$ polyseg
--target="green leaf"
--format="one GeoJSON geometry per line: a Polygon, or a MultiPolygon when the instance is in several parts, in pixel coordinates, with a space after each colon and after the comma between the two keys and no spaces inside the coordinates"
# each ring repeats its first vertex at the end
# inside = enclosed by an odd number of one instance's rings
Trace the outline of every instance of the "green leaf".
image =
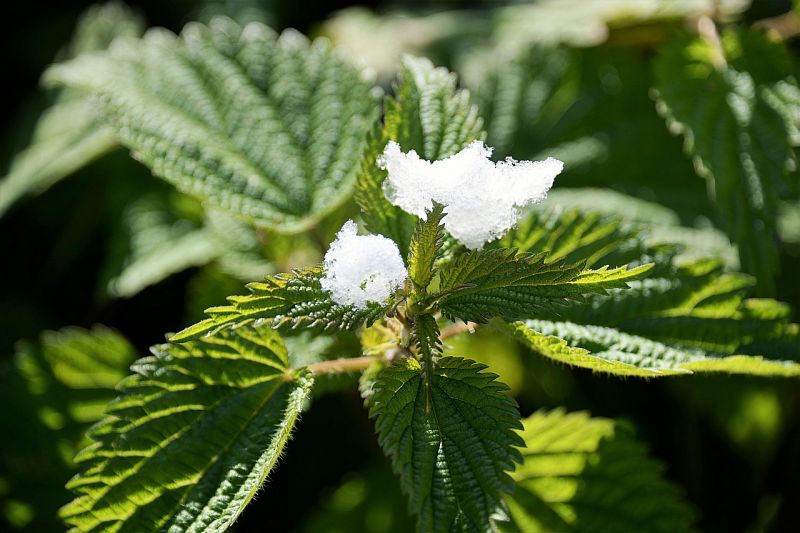
{"type": "Polygon", "coordinates": [[[705,225],[694,227],[681,225],[681,219],[675,211],[660,204],[606,189],[588,188],[563,188],[550,191],[546,200],[536,206],[535,211],[518,225],[502,242],[508,246],[518,247],[525,251],[549,250],[551,246],[565,247],[574,260],[586,245],[597,247],[598,251],[587,259],[587,265],[600,264],[616,264],[633,260],[624,258],[633,253],[643,253],[643,245],[652,251],[660,249],[665,253],[664,245],[676,245],[671,251],[676,261],[714,257],[723,261],[726,267],[732,270],[739,270],[738,252],[725,233],[713,227],[704,218],[705,225]]]}
{"type": "Polygon", "coordinates": [[[647,251],[641,242],[637,233],[632,227],[623,225],[619,219],[594,212],[575,209],[560,211],[552,210],[546,211],[535,211],[520,222],[498,242],[502,247],[513,248],[524,253],[549,252],[548,261],[566,261],[571,263],[582,261],[588,266],[639,261],[647,251]]]}
{"type": "MultiPolygon", "coordinates": [[[[508,61],[497,61],[495,56],[489,53],[483,62],[481,57],[472,58],[472,62],[482,65],[480,82],[476,81],[475,99],[486,122],[487,143],[495,149],[495,156],[502,157],[510,156],[527,157],[549,148],[558,126],[557,122],[573,102],[572,95],[564,90],[575,77],[574,68],[576,54],[565,47],[534,46],[508,61]]],[[[566,162],[569,169],[572,165],[569,158],[566,162]]]]}
{"type": "Polygon", "coordinates": [[[271,2],[264,2],[260,0],[203,0],[191,6],[194,19],[203,22],[211,20],[216,16],[223,15],[229,17],[243,25],[254,21],[269,25],[275,24],[278,17],[277,6],[271,2]]]}
{"type": "MultiPolygon", "coordinates": [[[[664,129],[663,122],[653,110],[653,103],[648,94],[652,84],[647,72],[650,63],[637,47],[607,46],[582,49],[537,45],[519,49],[517,41],[512,49],[494,50],[465,61],[463,73],[469,87],[475,87],[476,100],[486,121],[490,145],[498,147],[497,156],[509,155],[518,159],[543,159],[551,155],[565,162],[565,170],[559,182],[574,185],[602,185],[638,191],[656,189],[650,193],[664,203],[677,196],[675,192],[680,187],[680,201],[685,203],[688,191],[678,185],[688,181],[696,186],[691,195],[704,195],[702,183],[692,179],[691,165],[687,160],[674,157],[673,149],[679,149],[680,143],[664,129]],[[670,176],[670,180],[648,180],[653,168],[658,168],[661,175],[670,176]],[[614,71],[614,81],[607,75],[614,71]]],[[[635,39],[653,30],[649,28],[641,32],[632,32],[635,39]]],[[[546,35],[552,28],[539,33],[546,35]]]]}
{"type": "Polygon", "coordinates": [[[713,260],[704,260],[667,269],[659,276],[633,283],[629,290],[595,298],[586,306],[573,306],[562,313],[566,319],[586,324],[621,327],[632,333],[648,336],[664,342],[718,352],[728,352],[744,349],[758,356],[757,350],[762,350],[784,359],[793,359],[800,355],[800,345],[795,344],[799,326],[789,323],[791,310],[788,305],[769,299],[755,299],[747,297],[754,283],[751,277],[736,273],[724,273],[719,263],[713,260]]]}
{"type": "Polygon", "coordinates": [[[584,187],[576,188],[557,188],[548,192],[547,198],[537,206],[544,210],[561,209],[575,209],[585,215],[592,214],[599,214],[617,217],[627,222],[650,225],[667,225],[672,226],[680,224],[680,216],[673,210],[657,202],[644,200],[640,198],[621,193],[609,188],[584,187]]]}
{"type": "Polygon", "coordinates": [[[483,138],[482,123],[476,107],[470,103],[468,91],[456,89],[456,76],[443,68],[435,68],[428,59],[406,56],[403,60],[403,66],[395,91],[395,97],[386,99],[384,107],[384,122],[382,131],[373,132],[359,172],[356,193],[356,200],[362,210],[362,218],[370,232],[387,236],[397,243],[403,255],[407,252],[415,226],[415,217],[390,204],[384,195],[382,187],[386,177],[386,171],[379,168],[376,161],[389,140],[396,141],[404,151],[414,150],[423,158],[429,160],[440,160],[456,153],[472,141],[483,138]]]}
{"type": "Polygon", "coordinates": [[[213,260],[218,254],[218,248],[206,230],[181,211],[188,198],[184,196],[173,195],[168,197],[155,193],[143,197],[130,204],[123,213],[117,236],[113,239],[106,267],[107,275],[106,290],[113,297],[131,297],[143,289],[190,267],[201,266],[213,260]]]}
{"type": "Polygon", "coordinates": [[[137,356],[135,350],[125,338],[115,331],[102,326],[95,326],[90,330],[73,327],[41,333],[39,345],[20,341],[16,356],[16,366],[23,377],[38,409],[40,421],[61,439],[65,463],[71,465],[72,457],[88,424],[98,421],[102,416],[105,405],[114,398],[116,385],[127,375],[129,366],[137,356]]]}
{"type": "Polygon", "coordinates": [[[185,329],[170,338],[170,342],[182,342],[215,333],[221,329],[233,326],[238,327],[255,321],[259,324],[264,321],[276,328],[283,327],[323,330],[353,330],[363,325],[368,325],[384,315],[391,306],[391,302],[384,305],[372,303],[365,309],[336,304],[321,286],[322,267],[309,267],[291,272],[270,276],[263,282],[254,282],[247,285],[250,295],[228,297],[230,305],[206,309],[209,318],[185,329]]]}
{"type": "MultiPolygon", "coordinates": [[[[210,239],[218,251],[216,263],[220,271],[246,282],[261,279],[266,275],[276,273],[276,267],[267,260],[262,240],[264,234],[259,235],[259,230],[252,225],[227,212],[217,209],[206,209],[204,225],[210,239]]],[[[273,238],[278,234],[271,234],[273,238]]]]}
{"type": "Polygon", "coordinates": [[[428,212],[426,220],[419,220],[409,248],[408,260],[409,268],[409,277],[418,289],[425,293],[434,275],[434,265],[444,237],[444,228],[441,222],[444,216],[444,206],[435,203],[432,211],[428,212]]]}
{"type": "Polygon", "coordinates": [[[113,530],[118,531],[226,531],[265,480],[283,451],[313,381],[306,370],[293,371],[289,368],[285,346],[276,333],[268,329],[241,328],[185,345],[167,344],[153,348],[153,356],[141,360],[132,367],[135,373],[120,385],[122,396],[109,407],[109,417],[89,433],[95,442],[77,456],[83,471],[67,485],[79,495],[61,511],[62,518],[77,531],[113,530]]]}
{"type": "MultiPolygon", "coordinates": [[[[0,182],[0,216],[15,202],[26,195],[39,193],[113,148],[117,144],[112,131],[103,124],[95,103],[81,91],[65,90],[58,93],[52,106],[45,110],[39,118],[27,148],[15,156],[5,177],[0,182]]],[[[104,5],[92,6],[81,16],[72,41],[65,51],[66,57],[75,57],[81,54],[106,49],[113,39],[120,36],[139,36],[143,31],[143,21],[122,4],[112,2],[104,5]]]]}
{"type": "Polygon", "coordinates": [[[572,365],[616,375],[660,376],[678,373],[715,372],[783,376],[800,376],[800,327],[789,322],[789,307],[772,300],[749,299],[745,297],[752,284],[751,278],[738,274],[724,274],[716,261],[702,261],[665,271],[664,276],[632,282],[629,289],[591,298],[587,304],[562,309],[560,320],[528,320],[507,326],[517,339],[540,355],[572,365]]]}
{"type": "Polygon", "coordinates": [[[490,27],[483,18],[474,16],[474,12],[466,10],[382,10],[378,12],[365,6],[352,6],[335,12],[319,25],[318,31],[336,43],[348,59],[375,71],[382,85],[389,85],[401,67],[400,59],[409,54],[432,58],[448,58],[448,62],[463,47],[463,37],[489,36],[490,27]]]}
{"type": "Polygon", "coordinates": [[[430,380],[433,376],[434,362],[434,357],[440,356],[442,351],[442,343],[440,337],[440,331],[434,317],[428,313],[414,318],[413,327],[413,338],[424,363],[424,368],[426,372],[426,379],[430,380]]]}
{"type": "Polygon", "coordinates": [[[504,392],[508,388],[496,380],[496,375],[484,372],[485,366],[466,359],[446,357],[439,360],[428,378],[417,360],[404,359],[381,371],[375,380],[370,413],[376,420],[376,428],[381,446],[391,458],[395,470],[400,476],[403,490],[409,497],[411,511],[417,515],[417,531],[424,532],[464,531],[493,531],[493,519],[502,517],[501,492],[512,491],[513,484],[506,471],[512,470],[521,455],[514,447],[523,444],[514,430],[520,428],[519,417],[514,400],[504,392]]]}
{"type": "Polygon", "coordinates": [[[698,173],[709,181],[709,190],[728,235],[737,243],[743,269],[757,277],[759,293],[770,294],[775,292],[774,278],[779,270],[776,223],[779,196],[784,189],[798,190],[798,173],[788,171],[797,164],[793,148],[800,145],[800,134],[796,120],[800,107],[800,88],[791,73],[791,60],[783,45],[769,42],[765,36],[755,31],[737,33],[732,30],[724,33],[719,50],[710,39],[683,37],[663,47],[655,63],[656,88],[658,93],[658,109],[665,117],[671,131],[683,134],[686,151],[693,157],[698,173]]]}
{"type": "Polygon", "coordinates": [[[538,412],[523,421],[526,447],[522,451],[524,462],[512,475],[517,484],[514,494],[506,498],[510,512],[511,525],[501,524],[501,530],[512,532],[568,532],[623,531],[658,532],[692,531],[695,513],[683,500],[679,489],[663,477],[664,466],[649,456],[646,448],[636,437],[628,425],[606,418],[592,418],[585,412],[565,413],[562,409],[547,413],[538,412]]]}
{"type": "Polygon", "coordinates": [[[142,40],[119,40],[109,53],[84,56],[48,71],[48,79],[68,86],[81,88],[100,96],[110,123],[122,142],[156,174],[187,193],[264,226],[287,232],[297,232],[312,226],[350,197],[359,161],[366,144],[366,135],[378,113],[370,84],[361,79],[357,71],[338,58],[324,41],[309,42],[297,32],[285,31],[280,37],[267,27],[254,22],[242,28],[230,19],[216,18],[207,26],[191,22],[179,37],[162,30],[151,30],[142,40]]]}
{"type": "Polygon", "coordinates": [[[49,388],[48,381],[53,380],[72,390],[113,389],[120,380],[127,375],[128,366],[135,360],[135,351],[125,338],[115,331],[102,326],[95,326],[90,330],[72,327],[56,331],[46,331],[41,334],[40,350],[27,343],[23,343],[18,354],[17,364],[27,378],[31,392],[35,394],[41,394],[49,388]]]}
{"type": "Polygon", "coordinates": [[[93,103],[79,96],[64,94],[54,105],[43,112],[38,121],[35,130],[28,146],[14,158],[6,176],[0,182],[0,214],[4,213],[17,200],[29,194],[38,194],[113,148],[116,144],[113,133],[103,125],[93,103]]]}
{"type": "Polygon", "coordinates": [[[0,525],[6,520],[14,522],[10,507],[26,510],[27,527],[19,521],[16,526],[29,531],[58,531],[64,529],[57,518],[58,508],[71,498],[63,484],[75,472],[74,453],[86,444],[84,434],[89,425],[102,418],[104,406],[116,396],[115,385],[127,374],[129,364],[137,357],[134,348],[118,333],[102,326],[94,326],[89,330],[73,327],[43,332],[37,342],[18,342],[16,356],[4,362],[16,364],[16,370],[10,365],[0,365],[0,402],[14,408],[6,410],[0,424],[0,434],[9,437],[0,439],[0,510],[0,525]]]}
{"type": "Polygon", "coordinates": [[[431,296],[444,315],[454,320],[485,322],[495,316],[511,320],[531,316],[538,312],[552,312],[553,308],[569,300],[581,299],[588,294],[604,294],[608,289],[627,287],[626,283],[644,275],[653,265],[647,264],[631,268],[625,266],[614,268],[602,267],[594,270],[584,269],[582,263],[568,264],[562,261],[551,261],[545,252],[534,254],[518,254],[515,249],[498,248],[486,250],[466,252],[440,267],[440,293],[431,296]]]}
{"type": "Polygon", "coordinates": [[[635,265],[651,261],[656,262],[647,279],[628,280],[626,289],[608,289],[604,293],[588,294],[583,300],[563,302],[554,314],[547,309],[526,316],[535,319],[512,323],[506,329],[535,353],[568,364],[617,375],[656,376],[697,371],[708,371],[772,375],[796,375],[800,369],[800,326],[790,323],[790,306],[772,300],[747,298],[754,282],[750,276],[724,271],[721,261],[709,259],[687,261],[670,246],[650,246],[647,226],[635,230],[622,224],[618,218],[599,217],[597,213],[573,211],[560,212],[556,210],[535,212],[506,237],[501,244],[518,246],[530,253],[552,252],[552,257],[572,261],[585,260],[589,265],[626,262],[635,265]]]}
{"type": "Polygon", "coordinates": [[[145,22],[141,16],[123,3],[112,0],[102,4],[92,5],[82,13],[70,43],[63,52],[63,57],[59,57],[60,60],[74,58],[82,54],[106,50],[117,37],[136,37],[141,35],[145,28],[145,22]]]}

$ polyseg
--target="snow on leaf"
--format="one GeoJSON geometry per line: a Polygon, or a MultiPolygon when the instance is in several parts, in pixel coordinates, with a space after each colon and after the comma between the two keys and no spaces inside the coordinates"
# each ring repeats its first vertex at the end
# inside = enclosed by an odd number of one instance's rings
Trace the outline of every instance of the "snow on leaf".
{"type": "Polygon", "coordinates": [[[563,163],[551,157],[541,161],[516,161],[510,158],[494,163],[490,158],[493,149],[476,140],[456,154],[440,161],[425,161],[413,150],[403,153],[398,143],[390,140],[377,164],[389,172],[384,185],[384,193],[390,202],[406,211],[422,218],[426,218],[426,210],[431,210],[434,201],[444,205],[447,213],[443,220],[444,226],[455,239],[470,249],[481,249],[484,244],[500,237],[518,221],[520,208],[542,200],[563,168],[563,163]]]}
{"type": "Polygon", "coordinates": [[[396,244],[388,238],[377,235],[358,236],[356,224],[351,220],[344,224],[324,257],[325,276],[321,279],[321,287],[331,293],[332,300],[341,305],[351,305],[359,309],[365,309],[370,302],[380,303],[388,299],[394,290],[402,285],[408,274],[396,244]]]}

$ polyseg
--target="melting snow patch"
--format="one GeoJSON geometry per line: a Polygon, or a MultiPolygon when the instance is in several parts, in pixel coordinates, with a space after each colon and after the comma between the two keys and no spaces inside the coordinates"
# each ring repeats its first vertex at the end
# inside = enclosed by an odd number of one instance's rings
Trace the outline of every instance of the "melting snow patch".
{"type": "Polygon", "coordinates": [[[324,257],[325,274],[321,281],[322,288],[331,293],[332,298],[337,304],[354,306],[359,309],[365,309],[370,302],[380,303],[388,299],[392,292],[403,284],[408,275],[397,246],[391,239],[377,235],[358,236],[356,224],[351,220],[344,224],[324,257]]]}
{"type": "Polygon", "coordinates": [[[427,210],[433,209],[433,200],[444,205],[446,213],[443,223],[448,232],[463,245],[471,249],[480,249],[486,243],[499,238],[517,222],[521,208],[544,199],[555,178],[563,169],[563,163],[553,157],[542,161],[516,161],[511,158],[495,163],[490,160],[492,150],[479,141],[475,141],[456,154],[444,160],[430,162],[420,158],[414,150],[404,153],[396,142],[390,140],[377,164],[389,172],[384,185],[384,194],[391,203],[414,215],[425,218],[427,210]]]}

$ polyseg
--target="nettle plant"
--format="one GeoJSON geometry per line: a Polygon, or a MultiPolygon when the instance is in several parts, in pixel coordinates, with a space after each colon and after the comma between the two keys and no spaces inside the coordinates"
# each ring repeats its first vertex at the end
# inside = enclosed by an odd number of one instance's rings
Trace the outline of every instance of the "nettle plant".
{"type": "Polygon", "coordinates": [[[313,235],[320,241],[320,227],[339,229],[322,262],[248,284],[248,293],[206,311],[208,318],[177,333],[134,364],[103,420],[87,433],[93,442],[76,456],[81,470],[67,485],[78,495],[61,513],[74,531],[223,531],[230,527],[276,467],[302,411],[313,407],[314,393],[358,384],[382,446],[399,477],[419,531],[559,530],[578,524],[584,529],[683,531],[691,527],[694,515],[627,427],[608,420],[554,411],[522,419],[508,388],[483,363],[444,353],[449,338],[489,327],[547,359],[616,376],[656,377],[705,371],[796,377],[797,325],[789,323],[790,309],[774,300],[746,298],[754,280],[725,270],[717,259],[678,261],[675,246],[650,244],[635,230],[616,219],[588,212],[537,207],[563,168],[559,160],[492,162],[478,111],[452,74],[424,59],[404,58],[394,89],[380,107],[380,92],[322,41],[310,42],[292,30],[279,35],[261,24],[240,25],[221,17],[207,25],[189,24],[179,37],[162,30],[116,39],[107,51],[87,53],[51,68],[45,79],[91,101],[94,120],[154,173],[214,212],[237,218],[226,236],[235,241],[242,226],[256,227],[264,235],[313,235]]]}

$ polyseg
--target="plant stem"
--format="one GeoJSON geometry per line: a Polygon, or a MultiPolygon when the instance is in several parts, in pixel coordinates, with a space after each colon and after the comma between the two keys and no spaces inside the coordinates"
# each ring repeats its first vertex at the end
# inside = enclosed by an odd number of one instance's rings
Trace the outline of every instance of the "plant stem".
{"type": "Polygon", "coordinates": [[[772,34],[779,37],[784,42],[800,35],[800,16],[794,11],[790,11],[774,17],[763,19],[754,23],[754,27],[766,29],[772,34]]]}
{"type": "Polygon", "coordinates": [[[365,357],[344,358],[326,361],[310,364],[307,368],[315,375],[330,374],[361,371],[366,369],[374,362],[379,359],[371,356],[363,356],[365,357]]]}
{"type": "Polygon", "coordinates": [[[697,22],[697,31],[701,38],[708,42],[712,51],[712,62],[717,70],[724,70],[727,65],[723,48],[716,26],[713,20],[706,16],[701,16],[697,22]]]}
{"type": "Polygon", "coordinates": [[[473,322],[461,322],[459,323],[453,324],[441,330],[439,337],[441,341],[463,333],[468,332],[473,332],[479,326],[473,322]]]}
{"type": "MultiPolygon", "coordinates": [[[[381,359],[381,358],[373,356],[364,356],[360,357],[335,359],[311,364],[306,367],[315,375],[332,374],[362,371],[369,367],[372,363],[381,359]]],[[[467,332],[474,331],[478,324],[470,322],[464,323],[462,322],[449,326],[441,331],[440,338],[442,340],[467,332]]],[[[405,348],[404,352],[409,356],[412,355],[405,348]]]]}

